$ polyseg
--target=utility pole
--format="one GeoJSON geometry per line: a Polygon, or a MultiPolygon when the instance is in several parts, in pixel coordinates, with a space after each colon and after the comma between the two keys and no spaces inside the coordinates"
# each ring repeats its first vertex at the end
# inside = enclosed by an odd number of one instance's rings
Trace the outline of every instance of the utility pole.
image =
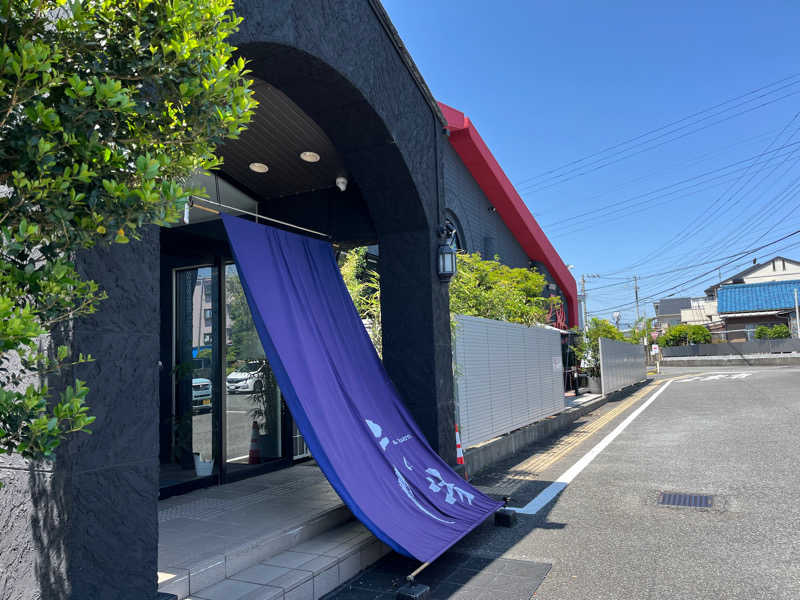
{"type": "Polygon", "coordinates": [[[635,298],[636,308],[636,314],[637,324],[640,318],[639,301],[639,297],[638,278],[635,274],[633,277],[634,283],[635,298]]]}
{"type": "Polygon", "coordinates": [[[588,331],[587,301],[586,294],[586,290],[585,275],[581,275],[581,293],[583,300],[582,305],[583,303],[582,310],[583,314],[584,332],[588,331]]]}

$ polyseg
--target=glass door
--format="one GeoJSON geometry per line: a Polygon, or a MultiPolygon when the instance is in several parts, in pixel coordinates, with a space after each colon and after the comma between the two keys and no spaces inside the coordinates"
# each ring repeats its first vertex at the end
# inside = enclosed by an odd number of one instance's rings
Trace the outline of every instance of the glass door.
{"type": "Polygon", "coordinates": [[[169,448],[166,453],[162,447],[161,488],[185,484],[191,487],[198,480],[216,477],[219,470],[215,440],[215,398],[219,398],[218,370],[214,367],[219,353],[219,333],[217,324],[219,307],[218,288],[218,271],[213,265],[174,270],[173,278],[174,318],[173,322],[174,348],[171,376],[173,391],[171,408],[168,412],[169,448]]]}
{"type": "Polygon", "coordinates": [[[280,390],[266,357],[252,318],[235,265],[230,264],[225,266],[226,320],[226,378],[224,407],[226,472],[231,475],[246,471],[252,471],[254,466],[270,464],[277,466],[284,461],[291,460],[287,446],[291,441],[286,434],[287,423],[291,418],[283,407],[280,390]]]}

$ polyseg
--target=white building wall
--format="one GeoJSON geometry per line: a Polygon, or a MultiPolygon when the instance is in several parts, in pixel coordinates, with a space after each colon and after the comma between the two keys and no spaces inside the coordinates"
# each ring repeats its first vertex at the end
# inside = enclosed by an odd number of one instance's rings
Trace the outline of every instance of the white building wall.
{"type": "Polygon", "coordinates": [[[753,283],[761,283],[773,281],[793,280],[800,279],[800,264],[784,259],[778,258],[764,264],[761,268],[754,271],[743,278],[744,283],[748,284],[753,283]]]}
{"type": "Polygon", "coordinates": [[[681,310],[681,324],[697,324],[704,325],[719,320],[719,316],[717,310],[717,299],[700,298],[693,298],[691,308],[681,310]]]}

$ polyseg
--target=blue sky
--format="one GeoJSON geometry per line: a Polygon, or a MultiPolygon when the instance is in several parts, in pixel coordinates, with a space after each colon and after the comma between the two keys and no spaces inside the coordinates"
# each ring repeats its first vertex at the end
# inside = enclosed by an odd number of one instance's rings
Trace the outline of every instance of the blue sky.
{"type": "Polygon", "coordinates": [[[559,252],[579,279],[581,274],[605,275],[587,280],[589,310],[607,318],[619,306],[625,322],[634,319],[632,275],[641,276],[642,311],[653,315],[652,297],[701,295],[704,288],[752,263],[778,254],[800,259],[800,234],[750,254],[738,254],[800,229],[800,89],[800,4],[793,2],[552,2],[383,0],[387,10],[435,97],[468,114],[559,252]]]}

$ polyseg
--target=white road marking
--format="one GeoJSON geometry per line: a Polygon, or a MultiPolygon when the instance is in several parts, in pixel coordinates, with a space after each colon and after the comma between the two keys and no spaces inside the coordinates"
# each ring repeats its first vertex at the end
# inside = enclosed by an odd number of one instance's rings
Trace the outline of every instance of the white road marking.
{"type": "Polygon", "coordinates": [[[706,374],[685,379],[678,380],[679,383],[684,383],[702,381],[712,381],[724,379],[743,379],[753,374],[752,373],[745,372],[741,373],[721,373],[710,375],[706,374]]]}
{"type": "Polygon", "coordinates": [[[525,506],[521,508],[508,507],[509,509],[523,514],[534,515],[562,492],[573,479],[589,464],[634,420],[653,402],[660,396],[673,380],[668,381],[647,400],[631,414],[610,433],[556,480],[541,492],[530,502],[525,506]]]}

